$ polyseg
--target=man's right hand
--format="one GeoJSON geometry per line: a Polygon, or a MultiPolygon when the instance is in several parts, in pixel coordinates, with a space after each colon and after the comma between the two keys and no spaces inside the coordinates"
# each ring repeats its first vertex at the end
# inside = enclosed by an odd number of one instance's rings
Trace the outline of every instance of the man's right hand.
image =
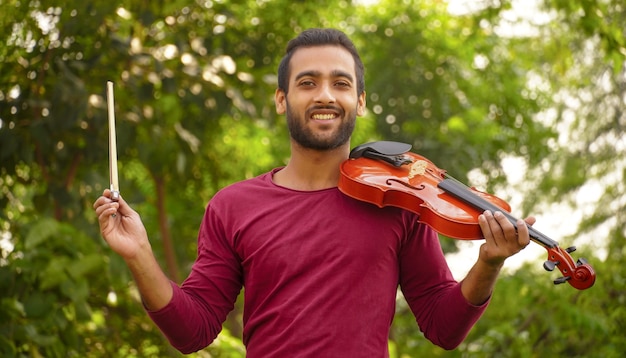
{"type": "Polygon", "coordinates": [[[111,191],[106,189],[100,197],[95,201],[93,206],[97,215],[102,236],[111,248],[125,260],[133,276],[145,307],[149,310],[159,310],[169,303],[173,295],[173,290],[170,282],[161,269],[152,251],[145,228],[138,213],[127,204],[120,195],[118,202],[111,200],[111,191]]]}
{"type": "Polygon", "coordinates": [[[119,200],[115,201],[111,200],[111,191],[107,188],[100,197],[94,202],[93,206],[98,217],[101,235],[111,248],[114,251],[127,261],[135,259],[140,254],[142,250],[151,250],[149,242],[145,228],[138,213],[131,208],[120,195],[119,200]]]}

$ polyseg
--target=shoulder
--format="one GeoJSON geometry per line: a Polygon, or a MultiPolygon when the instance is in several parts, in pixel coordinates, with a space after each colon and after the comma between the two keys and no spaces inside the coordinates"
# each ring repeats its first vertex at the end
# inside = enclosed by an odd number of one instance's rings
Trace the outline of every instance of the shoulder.
{"type": "Polygon", "coordinates": [[[276,186],[272,181],[272,176],[276,169],[251,178],[233,183],[219,190],[209,201],[207,205],[207,211],[226,213],[235,212],[261,206],[271,200],[275,194],[276,186]]]}
{"type": "Polygon", "coordinates": [[[264,173],[252,178],[239,181],[231,184],[219,190],[213,197],[210,202],[213,202],[225,200],[232,200],[239,197],[247,195],[251,192],[273,186],[272,177],[274,170],[264,173]]]}
{"type": "Polygon", "coordinates": [[[271,171],[258,176],[233,183],[217,191],[207,204],[204,211],[203,225],[214,229],[219,228],[231,227],[237,223],[248,218],[260,207],[269,200],[269,194],[259,195],[259,193],[264,193],[272,185],[271,180],[271,171]]]}

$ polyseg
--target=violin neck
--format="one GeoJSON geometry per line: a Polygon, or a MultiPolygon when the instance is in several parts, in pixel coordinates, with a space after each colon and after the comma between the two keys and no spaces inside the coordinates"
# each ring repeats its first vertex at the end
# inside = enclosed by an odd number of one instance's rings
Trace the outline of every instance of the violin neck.
{"type": "MultiPolygon", "coordinates": [[[[484,211],[489,210],[493,212],[499,211],[503,213],[508,220],[517,228],[517,219],[505,210],[472,192],[469,188],[455,179],[450,177],[447,178],[438,183],[438,187],[458,199],[480,211],[484,211]]],[[[547,248],[553,248],[558,246],[558,243],[535,229],[531,226],[528,226],[530,236],[533,241],[547,248]]]]}

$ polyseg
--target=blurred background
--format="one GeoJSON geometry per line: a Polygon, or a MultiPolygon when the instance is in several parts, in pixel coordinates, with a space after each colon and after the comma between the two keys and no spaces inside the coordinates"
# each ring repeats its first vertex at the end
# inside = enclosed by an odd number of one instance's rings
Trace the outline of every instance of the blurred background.
{"type": "MultiPolygon", "coordinates": [[[[221,187],[286,164],[290,146],[284,118],[276,115],[273,102],[277,67],[287,41],[308,27],[335,27],[347,33],[359,48],[366,67],[367,115],[358,120],[352,146],[371,140],[403,141],[463,182],[507,199],[515,216],[537,215],[535,227],[565,246],[577,245],[573,258],[586,257],[597,273],[595,286],[585,291],[551,283],[560,273],[543,271],[546,250],[536,244],[507,264],[489,309],[459,348],[445,352],[424,339],[400,294],[389,343],[391,357],[621,357],[626,350],[626,187],[626,68],[626,6],[622,0],[536,0],[364,1],[224,0],[168,1],[0,0],[0,293],[0,356],[10,357],[179,357],[147,317],[123,261],[111,252],[101,238],[91,205],[109,184],[106,80],[114,81],[121,194],[142,216],[156,253],[169,277],[179,283],[185,278],[196,255],[197,232],[206,203],[221,187]]],[[[196,357],[242,357],[246,353],[241,342],[241,305],[236,306],[218,339],[196,357]]],[[[449,261],[459,278],[475,262],[477,245],[441,237],[449,261]]]]}

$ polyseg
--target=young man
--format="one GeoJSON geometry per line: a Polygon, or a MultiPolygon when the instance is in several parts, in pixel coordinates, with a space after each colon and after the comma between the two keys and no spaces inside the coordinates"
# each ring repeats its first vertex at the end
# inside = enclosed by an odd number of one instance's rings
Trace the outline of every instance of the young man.
{"type": "Polygon", "coordinates": [[[436,233],[425,225],[418,223],[416,215],[398,208],[380,208],[348,197],[338,190],[339,166],[349,155],[351,135],[357,116],[364,114],[366,102],[362,63],[351,41],[340,30],[312,29],[303,32],[289,43],[278,72],[279,86],[275,95],[277,113],[286,115],[291,138],[291,158],[286,166],[222,189],[209,202],[199,231],[197,259],[189,276],[180,287],[165,276],[154,257],[144,228],[137,213],[121,198],[118,202],[111,201],[108,189],[94,204],[102,234],[112,249],[125,259],[135,279],[147,312],[176,348],[185,353],[196,351],[208,346],[218,334],[240,291],[244,286],[244,341],[249,357],[388,357],[387,340],[395,308],[396,290],[399,285],[416,318],[417,323],[428,339],[448,350],[459,345],[486,308],[499,272],[506,258],[518,252],[530,242],[526,224],[535,223],[533,218],[518,222],[519,231],[500,213],[486,212],[478,218],[485,240],[476,263],[461,283],[454,280],[444,259],[436,233]]]}

